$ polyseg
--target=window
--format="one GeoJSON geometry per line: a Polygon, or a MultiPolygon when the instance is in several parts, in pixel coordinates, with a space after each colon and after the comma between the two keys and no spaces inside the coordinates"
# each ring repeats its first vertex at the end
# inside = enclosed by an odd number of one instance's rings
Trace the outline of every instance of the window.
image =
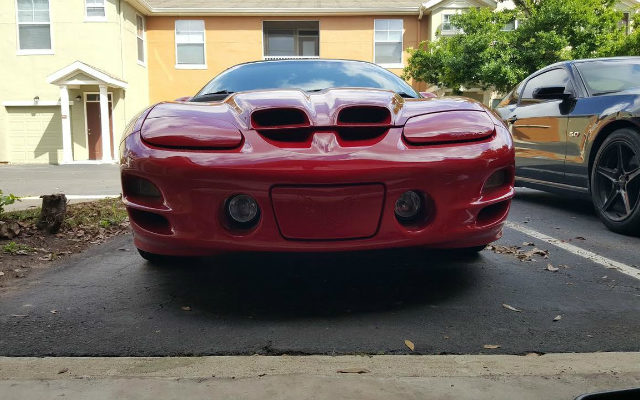
{"type": "Polygon", "coordinates": [[[106,17],[104,0],[85,0],[86,14],[86,20],[106,20],[106,17]]]}
{"type": "Polygon", "coordinates": [[[517,29],[518,27],[518,20],[515,19],[506,24],[505,25],[501,30],[504,31],[513,31],[517,29]]]}
{"type": "Polygon", "coordinates": [[[566,70],[561,68],[562,69],[554,69],[543,73],[532,78],[527,82],[521,97],[523,102],[527,101],[528,103],[535,102],[539,102],[538,100],[534,100],[533,97],[535,90],[544,87],[564,87],[565,90],[572,91],[571,79],[566,70]]]}
{"type": "Polygon", "coordinates": [[[282,58],[313,58],[319,56],[319,21],[263,21],[263,33],[264,53],[265,59],[282,58]]]}
{"type": "Polygon", "coordinates": [[[403,19],[376,19],[374,22],[374,62],[382,65],[402,67],[403,35],[403,19]]]}
{"type": "Polygon", "coordinates": [[[176,20],[175,25],[176,57],[176,63],[178,68],[183,67],[187,67],[206,68],[205,64],[205,38],[204,29],[205,25],[203,20],[176,20]]]}
{"type": "Polygon", "coordinates": [[[619,25],[624,28],[626,34],[629,35],[630,33],[630,13],[628,12],[624,12],[623,15],[623,17],[619,25]]]}
{"type": "Polygon", "coordinates": [[[636,59],[620,59],[618,60],[601,60],[576,63],[577,68],[591,95],[600,95],[610,93],[614,93],[619,91],[637,89],[640,85],[640,62],[636,59]]]}
{"type": "Polygon", "coordinates": [[[503,107],[511,105],[515,105],[517,104],[520,97],[520,92],[522,88],[524,81],[519,84],[518,84],[516,88],[506,96],[505,97],[496,107],[503,107]]]}
{"type": "Polygon", "coordinates": [[[456,27],[452,24],[451,19],[451,17],[456,14],[442,14],[441,34],[456,34],[461,32],[461,30],[456,27]]]}
{"type": "Polygon", "coordinates": [[[136,25],[137,47],[137,58],[138,62],[144,64],[145,62],[145,42],[144,44],[145,29],[144,20],[142,16],[136,14],[136,25]]]}
{"type": "Polygon", "coordinates": [[[52,47],[50,23],[49,0],[17,0],[18,41],[19,50],[24,53],[30,53],[34,54],[51,51],[52,47]]]}

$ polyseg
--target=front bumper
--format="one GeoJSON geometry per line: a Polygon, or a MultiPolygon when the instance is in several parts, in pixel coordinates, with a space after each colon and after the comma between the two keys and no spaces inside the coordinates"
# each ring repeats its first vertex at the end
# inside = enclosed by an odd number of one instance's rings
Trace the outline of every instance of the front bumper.
{"type": "MultiPolygon", "coordinates": [[[[255,131],[242,132],[247,139],[239,149],[227,151],[209,151],[156,148],[145,143],[137,132],[126,137],[121,147],[121,171],[123,178],[134,176],[149,180],[161,191],[162,202],[149,202],[124,191],[124,202],[129,211],[135,244],[140,249],[151,253],[171,255],[210,255],[222,252],[247,251],[343,251],[422,246],[436,248],[456,248],[483,245],[499,239],[513,194],[513,148],[507,135],[498,134],[489,139],[477,142],[429,146],[408,146],[401,138],[401,128],[392,128],[382,141],[373,145],[320,154],[305,150],[278,147],[255,138],[255,131]],[[352,239],[292,240],[283,235],[274,212],[272,189],[281,186],[306,187],[347,186],[360,184],[383,185],[384,191],[381,212],[373,235],[352,239]],[[228,225],[223,205],[230,196],[241,193],[250,195],[257,200],[261,211],[259,223],[251,230],[238,230],[228,225]],[[407,190],[417,190],[428,195],[432,205],[428,220],[414,226],[404,226],[394,215],[394,201],[407,190]],[[483,184],[493,173],[502,169],[508,170],[509,183],[482,194],[483,184]],[[139,219],[146,213],[162,216],[169,226],[157,229],[139,219]]],[[[358,224],[352,220],[343,223],[358,224]]]]}

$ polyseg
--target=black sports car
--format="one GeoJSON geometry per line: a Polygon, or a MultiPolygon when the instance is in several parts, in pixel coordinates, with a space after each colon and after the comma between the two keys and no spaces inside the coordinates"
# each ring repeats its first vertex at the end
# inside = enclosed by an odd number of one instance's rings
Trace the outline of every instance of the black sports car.
{"type": "Polygon", "coordinates": [[[537,71],[521,82],[495,109],[507,123],[511,131],[516,149],[516,185],[549,191],[578,193],[591,196],[597,213],[606,226],[617,233],[640,234],[640,56],[568,61],[554,64],[537,71]]]}

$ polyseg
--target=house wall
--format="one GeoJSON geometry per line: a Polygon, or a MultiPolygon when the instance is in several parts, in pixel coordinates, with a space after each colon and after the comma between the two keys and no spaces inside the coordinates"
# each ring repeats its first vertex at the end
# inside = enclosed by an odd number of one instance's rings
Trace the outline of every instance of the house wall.
{"type": "MultiPolygon", "coordinates": [[[[262,20],[319,20],[319,54],[321,58],[330,58],[353,59],[373,62],[374,36],[374,19],[403,19],[404,28],[403,43],[404,48],[403,59],[405,63],[408,57],[407,48],[414,47],[428,36],[428,18],[419,19],[417,15],[411,16],[335,16],[274,18],[253,16],[223,17],[187,17],[183,19],[201,19],[205,21],[205,48],[207,68],[198,70],[188,69],[176,69],[175,42],[175,20],[180,17],[147,17],[147,33],[149,53],[149,98],[151,103],[195,94],[199,90],[216,75],[235,64],[263,59],[263,43],[262,20]]],[[[402,68],[390,70],[397,74],[402,74],[402,68]]]]}
{"type": "MultiPolygon", "coordinates": [[[[60,136],[58,149],[49,149],[50,155],[39,155],[35,152],[17,154],[8,141],[10,126],[9,113],[16,114],[17,110],[1,105],[7,101],[31,101],[37,95],[41,102],[51,101],[58,102],[60,96],[59,87],[46,82],[46,77],[77,60],[92,66],[129,83],[129,88],[121,100],[114,104],[114,129],[119,136],[129,118],[149,103],[147,67],[137,64],[135,9],[123,0],[105,0],[107,21],[101,22],[85,21],[85,0],[50,0],[50,14],[53,54],[41,55],[18,55],[17,48],[16,0],[0,0],[0,53],[3,59],[0,65],[0,130],[0,162],[50,162],[55,159],[62,161],[54,152],[61,151],[62,141],[60,136]]],[[[84,125],[84,105],[74,99],[87,88],[81,87],[70,91],[70,100],[80,104],[71,105],[72,133],[74,141],[74,160],[82,160],[88,157],[84,125]]],[[[25,107],[37,113],[41,106],[25,107]]],[[[39,132],[43,137],[46,132],[39,132]]]]}

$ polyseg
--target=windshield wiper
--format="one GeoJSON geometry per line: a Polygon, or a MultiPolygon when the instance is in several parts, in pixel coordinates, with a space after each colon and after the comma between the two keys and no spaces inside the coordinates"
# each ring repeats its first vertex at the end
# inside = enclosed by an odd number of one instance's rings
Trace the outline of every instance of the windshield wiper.
{"type": "Polygon", "coordinates": [[[397,92],[395,93],[404,98],[416,98],[415,96],[405,92],[397,92]]]}
{"type": "Polygon", "coordinates": [[[206,93],[202,95],[199,96],[203,96],[216,95],[223,94],[231,94],[235,93],[234,91],[222,90],[219,91],[206,93]]]}

